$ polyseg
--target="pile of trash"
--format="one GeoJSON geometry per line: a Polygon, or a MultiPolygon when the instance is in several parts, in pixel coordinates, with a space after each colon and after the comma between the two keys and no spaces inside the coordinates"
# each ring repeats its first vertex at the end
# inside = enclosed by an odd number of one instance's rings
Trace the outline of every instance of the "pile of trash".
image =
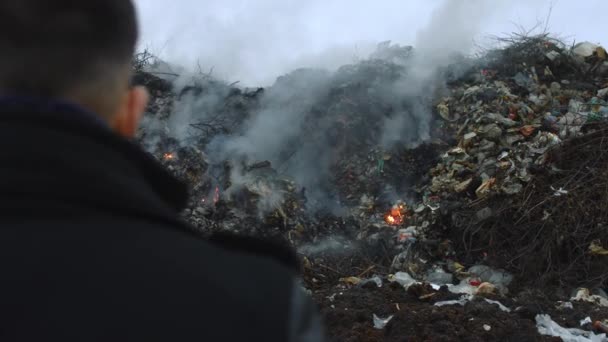
{"type": "Polygon", "coordinates": [[[191,203],[182,216],[203,235],[226,232],[278,239],[298,250],[304,275],[303,284],[317,301],[327,319],[331,337],[342,340],[467,338],[471,334],[497,339],[509,337],[510,327],[522,327],[522,339],[538,339],[540,333],[575,340],[604,340],[602,320],[608,319],[608,284],[606,223],[608,218],[601,205],[608,200],[608,159],[603,150],[608,137],[608,58],[602,46],[582,42],[570,48],[546,35],[514,38],[479,59],[460,58],[457,63],[441,68],[431,82],[412,92],[409,67],[416,49],[383,43],[371,58],[332,72],[301,69],[278,79],[274,87],[243,89],[203,73],[182,77],[178,72],[159,70],[149,55],[138,56],[135,81],[151,88],[153,99],[139,135],[141,143],[170,170],[191,186],[191,203]],[[452,334],[424,326],[424,319],[451,321],[452,334]],[[489,312],[509,324],[475,321],[489,312]],[[417,309],[417,319],[400,314],[408,307],[417,309]],[[552,294],[529,296],[530,290],[541,287],[552,294]],[[591,323],[578,324],[588,316],[591,323]]]}
{"type": "Polygon", "coordinates": [[[479,63],[474,75],[466,74],[464,78],[450,83],[450,93],[438,101],[436,112],[443,122],[443,128],[453,133],[454,145],[446,150],[438,164],[430,170],[431,181],[420,189],[425,204],[449,207],[441,225],[446,229],[462,259],[468,261],[479,260],[517,273],[520,282],[541,285],[582,285],[607,287],[608,272],[597,257],[605,247],[605,213],[596,205],[606,198],[602,190],[605,165],[602,142],[607,137],[608,93],[606,52],[602,47],[588,43],[580,43],[569,50],[545,36],[523,39],[503,50],[494,51],[479,63]],[[581,271],[586,274],[585,280],[580,277],[581,271]]]}

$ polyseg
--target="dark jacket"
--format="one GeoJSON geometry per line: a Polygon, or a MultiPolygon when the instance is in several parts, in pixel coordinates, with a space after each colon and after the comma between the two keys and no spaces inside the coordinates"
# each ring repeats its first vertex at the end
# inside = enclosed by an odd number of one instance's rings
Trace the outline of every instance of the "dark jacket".
{"type": "Polygon", "coordinates": [[[295,280],[295,273],[265,255],[239,251],[201,239],[177,218],[186,201],[186,189],[137,146],[115,135],[91,114],[67,105],[2,101],[0,110],[0,341],[215,341],[315,341],[321,339],[319,323],[309,298],[303,295],[295,280]]]}

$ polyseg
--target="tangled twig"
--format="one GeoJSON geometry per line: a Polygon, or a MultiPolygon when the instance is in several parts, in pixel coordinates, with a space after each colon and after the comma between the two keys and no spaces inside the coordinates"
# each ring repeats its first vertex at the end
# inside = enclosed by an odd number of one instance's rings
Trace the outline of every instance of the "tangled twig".
{"type": "Polygon", "coordinates": [[[605,266],[607,257],[589,254],[589,247],[594,240],[606,242],[608,238],[608,212],[605,207],[608,202],[608,154],[605,147],[608,142],[608,124],[598,124],[593,131],[565,142],[548,152],[552,165],[543,173],[538,175],[512,200],[498,197],[477,203],[461,218],[462,246],[469,256],[486,252],[489,262],[518,274],[523,282],[539,284],[603,286],[608,285],[608,270],[605,266]],[[495,217],[478,223],[474,217],[476,210],[487,206],[492,207],[495,217]],[[559,193],[554,189],[563,189],[559,193]]]}

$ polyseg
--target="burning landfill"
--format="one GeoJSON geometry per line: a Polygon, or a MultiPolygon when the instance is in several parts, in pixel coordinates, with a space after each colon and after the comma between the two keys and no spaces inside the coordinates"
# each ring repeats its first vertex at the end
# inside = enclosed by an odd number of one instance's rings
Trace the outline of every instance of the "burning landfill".
{"type": "Polygon", "coordinates": [[[370,58],[332,72],[302,68],[280,78],[270,88],[245,89],[215,79],[212,74],[180,75],[144,52],[136,60],[136,81],[149,87],[154,96],[138,138],[166,167],[190,185],[192,200],[183,216],[205,237],[221,231],[279,240],[297,250],[303,273],[303,285],[314,298],[325,318],[329,335],[336,341],[423,340],[551,340],[552,335],[568,341],[606,341],[608,322],[608,212],[604,206],[608,201],[608,59],[604,48],[587,42],[568,47],[547,35],[515,37],[478,58],[459,57],[420,76],[417,49],[383,43],[370,58]]]}

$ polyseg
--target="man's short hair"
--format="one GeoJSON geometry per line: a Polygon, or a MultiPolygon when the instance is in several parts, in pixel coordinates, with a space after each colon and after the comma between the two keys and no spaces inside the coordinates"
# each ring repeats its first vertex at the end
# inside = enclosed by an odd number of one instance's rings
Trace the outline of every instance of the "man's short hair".
{"type": "Polygon", "coordinates": [[[103,89],[102,85],[107,85],[117,80],[118,70],[127,70],[135,49],[138,34],[135,9],[131,0],[1,0],[0,5],[0,95],[20,95],[46,97],[62,97],[89,92],[96,88],[103,89]]]}

